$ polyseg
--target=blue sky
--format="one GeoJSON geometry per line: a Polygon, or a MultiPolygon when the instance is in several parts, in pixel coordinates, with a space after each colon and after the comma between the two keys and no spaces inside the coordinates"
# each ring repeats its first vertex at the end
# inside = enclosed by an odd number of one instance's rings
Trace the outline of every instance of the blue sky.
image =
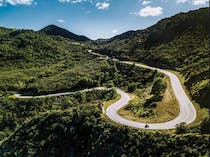
{"type": "Polygon", "coordinates": [[[162,18],[169,17],[178,13],[196,9],[203,7],[209,6],[208,0],[0,0],[0,26],[12,28],[21,28],[38,30],[50,24],[54,24],[67,29],[73,33],[85,35],[92,39],[103,38],[109,38],[117,34],[119,34],[129,30],[136,30],[146,28],[154,24],[162,18]]]}

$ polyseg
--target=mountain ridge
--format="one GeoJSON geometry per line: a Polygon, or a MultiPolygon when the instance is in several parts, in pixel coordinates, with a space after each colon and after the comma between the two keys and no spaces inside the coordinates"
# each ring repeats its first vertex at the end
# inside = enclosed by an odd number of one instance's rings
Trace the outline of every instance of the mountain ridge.
{"type": "MultiPolygon", "coordinates": [[[[196,10],[191,10],[187,12],[181,12],[177,14],[170,17],[167,17],[160,20],[156,23],[144,29],[133,30],[129,30],[113,37],[108,39],[102,39],[105,41],[112,41],[122,39],[120,40],[127,38],[125,37],[130,37],[135,36],[136,33],[143,33],[143,34],[147,32],[153,30],[151,31],[156,31],[159,29],[155,26],[164,25],[165,21],[166,22],[170,23],[170,20],[176,18],[178,18],[180,16],[185,16],[191,14],[193,14],[199,11],[203,12],[204,11],[207,9],[209,9],[209,7],[204,7],[206,8],[200,8],[196,10]]],[[[209,25],[208,21],[204,21],[202,20],[200,21],[204,22],[207,27],[209,25]],[[206,22],[208,23],[205,23],[206,22]]],[[[186,25],[184,26],[189,26],[189,23],[185,23],[186,25]]],[[[199,20],[199,18],[195,18],[198,20],[199,20]]],[[[190,24],[192,24],[191,22],[190,24]]]]}
{"type": "Polygon", "coordinates": [[[80,42],[85,42],[91,40],[87,37],[82,35],[78,35],[71,32],[66,29],[62,28],[52,24],[53,25],[49,25],[40,30],[39,31],[39,32],[44,33],[48,35],[58,35],[63,37],[66,38],[80,42]]]}

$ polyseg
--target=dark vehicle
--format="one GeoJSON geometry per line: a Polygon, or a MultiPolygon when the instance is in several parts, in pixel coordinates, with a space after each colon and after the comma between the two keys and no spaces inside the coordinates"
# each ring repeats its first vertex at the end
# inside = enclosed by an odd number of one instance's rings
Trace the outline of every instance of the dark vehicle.
{"type": "Polygon", "coordinates": [[[147,124],[146,123],[145,128],[149,128],[149,125],[147,124]]]}

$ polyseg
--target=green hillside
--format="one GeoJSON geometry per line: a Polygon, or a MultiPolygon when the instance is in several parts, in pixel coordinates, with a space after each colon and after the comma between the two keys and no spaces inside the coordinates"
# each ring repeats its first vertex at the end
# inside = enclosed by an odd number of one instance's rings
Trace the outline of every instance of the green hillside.
{"type": "Polygon", "coordinates": [[[85,42],[90,40],[90,39],[84,36],[80,36],[70,32],[67,30],[54,25],[50,25],[40,30],[40,32],[50,35],[58,35],[72,40],[80,42],[85,42]]]}
{"type": "MultiPolygon", "coordinates": [[[[70,91],[76,91],[82,89],[103,86],[111,87],[114,86],[119,87],[125,90],[129,90],[131,86],[134,90],[138,88],[146,88],[151,86],[156,75],[155,71],[139,68],[132,65],[126,65],[110,60],[99,59],[99,58],[89,53],[86,45],[58,36],[50,36],[29,30],[16,30],[1,28],[0,43],[0,48],[1,54],[0,63],[1,67],[0,72],[0,132],[0,141],[15,131],[18,126],[27,119],[31,119],[37,114],[44,112],[48,112],[51,108],[45,106],[50,104],[46,102],[39,103],[40,107],[47,108],[46,110],[40,109],[36,109],[36,103],[32,101],[27,102],[18,100],[20,99],[13,99],[12,94],[19,93],[29,95],[36,95],[70,91]],[[137,73],[142,75],[136,75],[137,73]],[[29,107],[31,105],[35,107],[29,107]]],[[[89,102],[89,99],[94,99],[94,95],[87,99],[84,99],[84,103],[89,102]]],[[[64,105],[60,102],[54,106],[60,106],[64,105]]],[[[64,102],[68,105],[72,102],[64,102]]],[[[53,110],[61,109],[58,107],[53,110]]]]}
{"type": "MultiPolygon", "coordinates": [[[[86,48],[82,44],[63,38],[59,36],[48,36],[44,34],[35,32],[30,30],[15,30],[3,28],[0,28],[1,35],[0,38],[0,66],[4,69],[8,70],[9,67],[16,68],[39,67],[44,65],[48,65],[53,63],[57,63],[61,61],[69,61],[74,60],[76,56],[80,57],[81,56],[80,52],[86,48]]],[[[81,55],[85,56],[85,53],[81,55]]]]}
{"type": "MultiPolygon", "coordinates": [[[[59,36],[50,36],[40,33],[35,32],[30,30],[14,30],[3,28],[1,28],[0,43],[0,64],[1,68],[0,81],[1,82],[0,86],[2,92],[17,92],[26,89],[26,91],[30,91],[33,92],[33,87],[28,84],[39,84],[39,86],[48,85],[52,85],[52,80],[46,79],[52,76],[54,80],[60,76],[55,76],[78,65],[79,65],[83,62],[89,64],[85,60],[90,60],[94,58],[94,56],[90,55],[87,51],[86,47],[82,44],[59,36]],[[38,81],[43,79],[48,80],[41,84],[38,81]]],[[[67,85],[61,84],[60,90],[67,85]]],[[[59,84],[59,82],[56,83],[59,84]]]]}
{"type": "Polygon", "coordinates": [[[97,51],[103,54],[105,54],[126,60],[130,60],[142,62],[150,65],[168,69],[172,69],[179,72],[184,76],[185,80],[185,84],[192,98],[198,102],[202,106],[210,108],[210,105],[208,99],[210,95],[209,84],[209,36],[209,27],[210,29],[209,20],[209,8],[201,8],[201,9],[193,11],[186,13],[181,13],[169,18],[164,19],[160,21],[156,24],[144,30],[134,31],[127,32],[123,34],[108,40],[99,40],[94,42],[98,47],[97,51]]]}

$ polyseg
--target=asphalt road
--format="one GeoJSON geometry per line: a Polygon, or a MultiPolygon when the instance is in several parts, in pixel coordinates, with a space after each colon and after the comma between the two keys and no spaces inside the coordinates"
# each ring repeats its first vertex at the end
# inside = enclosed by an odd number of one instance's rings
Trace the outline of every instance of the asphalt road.
{"type": "Polygon", "coordinates": [[[28,96],[19,94],[15,94],[15,97],[22,99],[38,98],[52,97],[61,96],[65,96],[75,94],[79,92],[86,92],[96,90],[105,90],[109,88],[103,87],[95,87],[97,88],[93,88],[81,90],[72,92],[65,92],[53,94],[49,94],[37,96],[28,96]]]}

